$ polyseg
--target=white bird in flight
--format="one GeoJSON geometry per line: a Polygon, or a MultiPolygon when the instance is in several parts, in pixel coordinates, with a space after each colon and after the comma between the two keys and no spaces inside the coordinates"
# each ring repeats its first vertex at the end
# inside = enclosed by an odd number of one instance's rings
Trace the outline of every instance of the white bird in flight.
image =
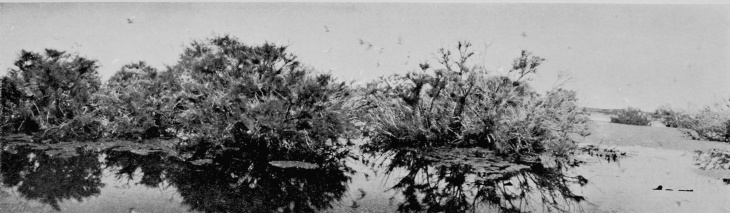
{"type": "Polygon", "coordinates": [[[329,48],[329,49],[322,52],[326,53],[328,53],[334,48],[329,48]]]}

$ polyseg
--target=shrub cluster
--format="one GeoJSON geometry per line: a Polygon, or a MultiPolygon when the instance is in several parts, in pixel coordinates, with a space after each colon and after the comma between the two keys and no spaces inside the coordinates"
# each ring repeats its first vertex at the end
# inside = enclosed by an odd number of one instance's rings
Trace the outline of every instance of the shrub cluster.
{"type": "Polygon", "coordinates": [[[38,141],[92,140],[104,137],[140,140],[159,138],[180,138],[184,147],[194,147],[198,150],[221,149],[226,147],[255,148],[245,150],[269,150],[271,155],[282,153],[281,158],[309,153],[337,150],[338,139],[344,136],[349,125],[343,105],[351,93],[348,86],[338,82],[329,74],[319,74],[304,66],[283,47],[266,43],[260,46],[248,46],[229,36],[219,36],[208,40],[192,42],[181,55],[178,63],[160,71],[141,62],[126,65],[111,77],[104,86],[100,82],[95,61],[49,49],[43,54],[23,51],[15,64],[18,68],[10,71],[10,75],[3,78],[0,97],[2,126],[3,133],[32,133],[38,141]]]}
{"type": "Polygon", "coordinates": [[[481,66],[469,64],[468,60],[474,53],[469,50],[471,43],[459,42],[456,54],[444,49],[439,50],[438,68],[423,62],[421,70],[402,75],[387,76],[356,89],[336,81],[330,74],[320,74],[303,65],[284,47],[268,44],[248,46],[229,36],[219,36],[203,41],[194,41],[185,49],[177,63],[160,71],[141,61],[125,65],[103,85],[99,80],[96,61],[54,50],[37,53],[23,51],[9,75],[2,78],[0,96],[0,123],[3,133],[32,133],[38,141],[93,140],[104,137],[143,140],[159,138],[178,138],[182,149],[193,148],[199,156],[231,148],[242,150],[260,150],[268,156],[307,158],[311,154],[343,150],[339,139],[349,137],[356,124],[369,136],[371,148],[460,146],[465,147],[483,147],[503,153],[538,153],[548,151],[564,156],[574,146],[568,134],[587,134],[585,111],[577,107],[575,92],[558,88],[541,95],[531,88],[527,79],[544,60],[525,51],[516,59],[508,75],[494,75],[481,66]]]}
{"type": "Polygon", "coordinates": [[[102,86],[97,71],[98,66],[96,61],[73,55],[60,51],[48,49],[41,53],[21,51],[19,58],[14,64],[17,68],[10,70],[9,75],[2,78],[0,89],[0,130],[4,133],[17,132],[34,133],[41,138],[52,138],[64,140],[73,139],[95,139],[101,137],[100,121],[94,112],[97,106],[93,103],[94,95],[102,86]]]}
{"type": "Polygon", "coordinates": [[[612,123],[645,126],[650,126],[652,121],[651,116],[647,113],[644,112],[637,108],[628,107],[627,109],[623,109],[618,112],[610,118],[612,123]]]}
{"type": "Polygon", "coordinates": [[[509,75],[493,75],[481,66],[470,65],[467,60],[474,54],[469,50],[470,44],[466,42],[460,42],[457,47],[459,55],[453,56],[451,51],[443,49],[439,51],[439,67],[433,68],[428,63],[420,64],[421,70],[410,72],[404,75],[394,75],[383,77],[368,84],[359,90],[361,94],[356,101],[356,113],[362,129],[369,136],[370,141],[365,148],[372,150],[386,150],[394,148],[410,148],[451,146],[466,147],[483,147],[503,153],[538,153],[548,150],[560,155],[567,153],[574,144],[566,135],[573,133],[587,134],[586,127],[587,116],[584,110],[577,108],[575,92],[562,89],[555,89],[543,95],[537,93],[531,88],[526,80],[529,75],[536,72],[538,66],[545,60],[525,51],[514,62],[509,75]]]}

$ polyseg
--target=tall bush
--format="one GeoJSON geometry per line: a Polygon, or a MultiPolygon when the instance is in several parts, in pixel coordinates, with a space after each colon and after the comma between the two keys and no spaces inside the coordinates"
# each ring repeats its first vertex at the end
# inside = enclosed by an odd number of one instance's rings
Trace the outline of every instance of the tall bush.
{"type": "Polygon", "coordinates": [[[51,49],[47,49],[41,53],[31,52],[23,50],[14,64],[16,68],[11,69],[8,76],[3,77],[0,98],[2,109],[2,132],[16,132],[35,133],[39,139],[63,140],[72,138],[77,139],[92,139],[101,137],[100,121],[92,113],[98,105],[94,104],[92,100],[94,94],[101,86],[97,71],[97,61],[51,49]]]}
{"type": "Polygon", "coordinates": [[[287,52],[287,48],[267,43],[259,46],[248,46],[229,36],[220,36],[201,42],[195,41],[186,49],[175,66],[170,67],[168,71],[175,76],[180,85],[181,90],[166,100],[174,102],[174,115],[169,122],[177,134],[186,136],[190,145],[199,146],[233,146],[255,148],[281,154],[280,158],[296,157],[295,153],[315,153],[335,149],[341,144],[337,140],[345,135],[348,125],[347,114],[343,107],[346,99],[350,94],[348,86],[335,80],[331,75],[315,73],[312,69],[302,66],[295,56],[287,52]]]}
{"type": "Polygon", "coordinates": [[[357,100],[358,117],[362,123],[361,128],[369,135],[370,143],[365,147],[371,150],[381,150],[393,148],[408,148],[452,146],[467,147],[483,147],[495,150],[501,153],[535,153],[545,151],[549,148],[556,148],[555,153],[563,156],[573,143],[565,135],[572,133],[587,134],[585,112],[577,108],[575,94],[571,91],[556,89],[544,95],[540,95],[531,88],[527,80],[529,75],[537,72],[537,67],[545,60],[524,50],[515,61],[508,75],[497,75],[489,73],[483,66],[469,64],[469,58],[474,55],[469,49],[471,43],[459,41],[455,55],[451,51],[443,49],[438,51],[439,67],[432,67],[426,63],[420,65],[421,70],[410,72],[404,75],[393,75],[381,78],[368,84],[361,91],[363,97],[357,100]]]}

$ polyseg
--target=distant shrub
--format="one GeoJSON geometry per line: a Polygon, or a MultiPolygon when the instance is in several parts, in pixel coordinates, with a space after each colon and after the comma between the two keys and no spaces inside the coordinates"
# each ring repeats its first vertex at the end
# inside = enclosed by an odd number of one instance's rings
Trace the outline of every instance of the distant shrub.
{"type": "Polygon", "coordinates": [[[668,106],[662,106],[654,112],[661,119],[663,124],[669,127],[690,129],[695,131],[700,138],[700,139],[714,141],[730,141],[730,112],[721,107],[711,108],[713,107],[706,107],[694,113],[689,113],[684,111],[673,109],[668,106]]]}
{"type": "Polygon", "coordinates": [[[441,66],[433,68],[427,63],[421,64],[421,70],[410,72],[405,75],[391,75],[372,82],[361,88],[357,106],[358,121],[362,121],[362,129],[367,133],[369,140],[365,150],[386,150],[394,148],[459,147],[482,147],[504,153],[540,153],[548,150],[560,153],[570,150],[573,144],[566,135],[572,133],[586,134],[586,117],[584,111],[577,108],[575,93],[567,90],[556,89],[544,95],[539,94],[532,89],[526,80],[544,60],[525,51],[514,61],[512,69],[507,76],[490,74],[483,67],[468,64],[468,58],[474,54],[467,49],[471,46],[468,42],[459,42],[457,56],[452,56],[451,51],[439,49],[439,62],[441,66]]]}
{"type": "Polygon", "coordinates": [[[690,128],[696,125],[697,120],[688,113],[686,112],[674,109],[668,106],[662,106],[655,110],[654,117],[661,121],[666,127],[679,128],[690,128]]]}
{"type": "Polygon", "coordinates": [[[620,110],[616,115],[611,116],[611,123],[625,124],[632,125],[646,126],[650,126],[652,120],[650,115],[644,112],[637,108],[633,108],[629,107],[630,108],[620,110]]]}

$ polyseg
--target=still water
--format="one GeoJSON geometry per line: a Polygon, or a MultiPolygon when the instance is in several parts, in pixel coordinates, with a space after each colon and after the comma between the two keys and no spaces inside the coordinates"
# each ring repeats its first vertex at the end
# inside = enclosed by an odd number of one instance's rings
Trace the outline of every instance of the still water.
{"type": "MultiPolygon", "coordinates": [[[[20,146],[2,151],[2,162],[0,169],[0,212],[266,212],[497,212],[541,212],[545,211],[590,212],[610,212],[613,205],[621,207],[612,196],[602,190],[618,190],[621,185],[636,188],[631,196],[637,199],[648,196],[678,196],[684,200],[684,206],[693,206],[686,197],[695,192],[671,195],[651,189],[658,180],[644,181],[632,174],[624,178],[634,180],[633,184],[620,184],[619,175],[626,175],[626,169],[641,171],[641,163],[653,159],[640,156],[653,151],[640,148],[608,149],[590,146],[580,149],[577,159],[558,168],[547,159],[517,160],[504,161],[495,156],[468,149],[454,154],[436,157],[411,150],[364,155],[355,151],[352,155],[314,164],[298,163],[317,167],[291,166],[224,154],[217,158],[186,162],[162,152],[144,152],[115,149],[88,149],[78,148],[70,153],[54,150],[49,151],[20,146]]],[[[725,186],[719,182],[708,182],[699,189],[725,186]]],[[[706,160],[704,156],[721,156],[697,152],[694,161],[706,160]]],[[[686,185],[664,181],[667,186],[691,188],[692,184],[686,185]]],[[[722,210],[720,204],[709,210],[722,210]]],[[[698,181],[691,178],[681,183],[698,181]]],[[[723,201],[722,197],[707,202],[723,201]]],[[[693,155],[684,155],[685,159],[692,159],[693,155]]],[[[661,207],[663,211],[677,208],[661,207]]],[[[712,162],[727,162],[720,159],[712,162]]]]}

